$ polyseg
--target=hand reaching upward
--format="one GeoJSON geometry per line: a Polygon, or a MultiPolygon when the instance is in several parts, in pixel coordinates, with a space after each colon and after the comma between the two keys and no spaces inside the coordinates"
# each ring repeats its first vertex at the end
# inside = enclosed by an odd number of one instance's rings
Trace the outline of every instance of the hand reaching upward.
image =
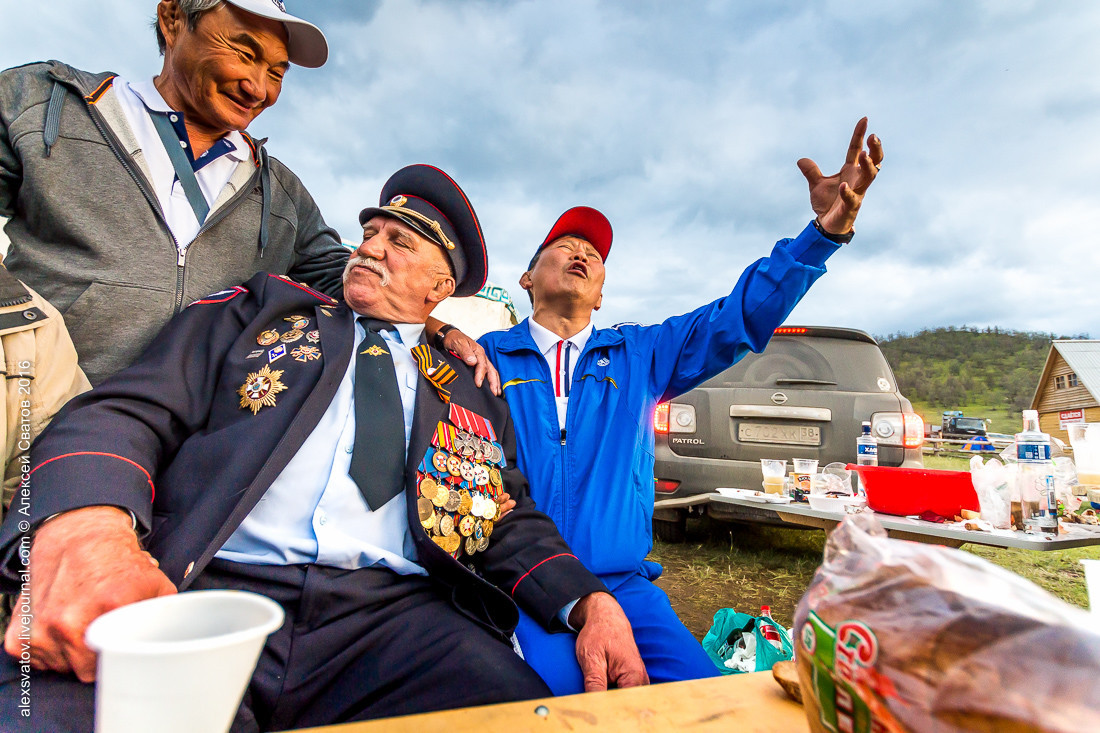
{"type": "Polygon", "coordinates": [[[868,149],[864,150],[863,143],[868,123],[865,116],[856,124],[844,162],[839,172],[831,176],[824,177],[816,163],[807,157],[796,162],[809,184],[810,202],[821,226],[828,233],[841,235],[851,232],[865,193],[876,176],[884,156],[881,141],[873,134],[867,139],[868,149]]]}

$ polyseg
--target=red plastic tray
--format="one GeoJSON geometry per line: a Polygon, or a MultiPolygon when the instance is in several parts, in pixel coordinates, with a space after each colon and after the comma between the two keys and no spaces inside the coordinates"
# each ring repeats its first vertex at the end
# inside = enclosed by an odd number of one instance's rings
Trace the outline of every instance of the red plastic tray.
{"type": "Polygon", "coordinates": [[[978,511],[979,505],[969,472],[875,466],[860,466],[848,463],[847,469],[859,472],[866,491],[868,507],[877,512],[903,516],[923,514],[927,510],[947,518],[959,516],[962,509],[978,511]]]}

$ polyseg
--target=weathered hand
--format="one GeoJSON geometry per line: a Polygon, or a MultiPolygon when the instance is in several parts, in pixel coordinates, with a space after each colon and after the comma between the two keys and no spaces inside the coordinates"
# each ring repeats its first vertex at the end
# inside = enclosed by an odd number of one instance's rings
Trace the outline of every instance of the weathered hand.
{"type": "Polygon", "coordinates": [[[649,684],[649,678],[637,648],[629,622],[616,600],[608,593],[599,592],[590,594],[580,599],[571,612],[569,620],[571,627],[580,629],[577,636],[576,653],[584,678],[585,691],[606,690],[612,684],[620,688],[632,687],[649,684]]]}
{"type": "Polygon", "coordinates": [[[815,162],[807,157],[796,162],[809,184],[811,205],[823,230],[833,234],[846,234],[851,231],[866,191],[875,178],[884,156],[881,142],[877,136],[872,134],[868,139],[868,150],[863,150],[863,142],[867,127],[867,118],[863,117],[856,125],[843,165],[838,173],[824,177],[815,162]]]}
{"type": "Polygon", "coordinates": [[[27,601],[26,594],[21,595],[5,638],[5,651],[18,658],[28,646],[33,668],[73,673],[83,682],[93,682],[96,672],[96,655],[83,643],[86,627],[98,616],[123,605],[176,592],[175,586],[157,567],[157,561],[141,549],[127,513],[114,507],[99,506],[68,512],[44,524],[35,535],[30,557],[30,640],[20,638],[24,626],[19,610],[27,601]]]}
{"type": "Polygon", "coordinates": [[[474,378],[476,386],[481,387],[486,377],[488,377],[489,386],[494,395],[501,396],[501,386],[499,373],[489,360],[485,351],[476,341],[470,338],[461,331],[456,328],[447,332],[443,342],[445,348],[455,354],[467,364],[475,367],[474,378]]]}

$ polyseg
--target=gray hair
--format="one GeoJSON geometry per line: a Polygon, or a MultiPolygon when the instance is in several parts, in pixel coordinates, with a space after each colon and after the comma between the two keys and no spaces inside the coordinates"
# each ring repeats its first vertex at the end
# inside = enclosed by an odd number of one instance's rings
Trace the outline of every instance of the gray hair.
{"type": "MultiPolygon", "coordinates": [[[[199,17],[221,4],[223,0],[174,0],[186,18],[188,30],[193,31],[197,24],[199,17]]],[[[159,26],[158,20],[155,15],[152,23],[161,56],[166,51],[166,40],[159,26]]]]}

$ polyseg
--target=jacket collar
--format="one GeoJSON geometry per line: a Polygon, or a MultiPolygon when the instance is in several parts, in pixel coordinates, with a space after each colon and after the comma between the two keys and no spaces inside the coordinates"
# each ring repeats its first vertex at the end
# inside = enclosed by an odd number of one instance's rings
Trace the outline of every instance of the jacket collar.
{"type": "MultiPolygon", "coordinates": [[[[497,349],[504,353],[514,353],[526,350],[542,355],[532,337],[529,323],[530,318],[525,318],[521,323],[508,330],[498,343],[497,349]]],[[[597,348],[612,346],[621,343],[624,337],[618,329],[594,329],[591,333],[584,348],[584,352],[597,348]]]]}

